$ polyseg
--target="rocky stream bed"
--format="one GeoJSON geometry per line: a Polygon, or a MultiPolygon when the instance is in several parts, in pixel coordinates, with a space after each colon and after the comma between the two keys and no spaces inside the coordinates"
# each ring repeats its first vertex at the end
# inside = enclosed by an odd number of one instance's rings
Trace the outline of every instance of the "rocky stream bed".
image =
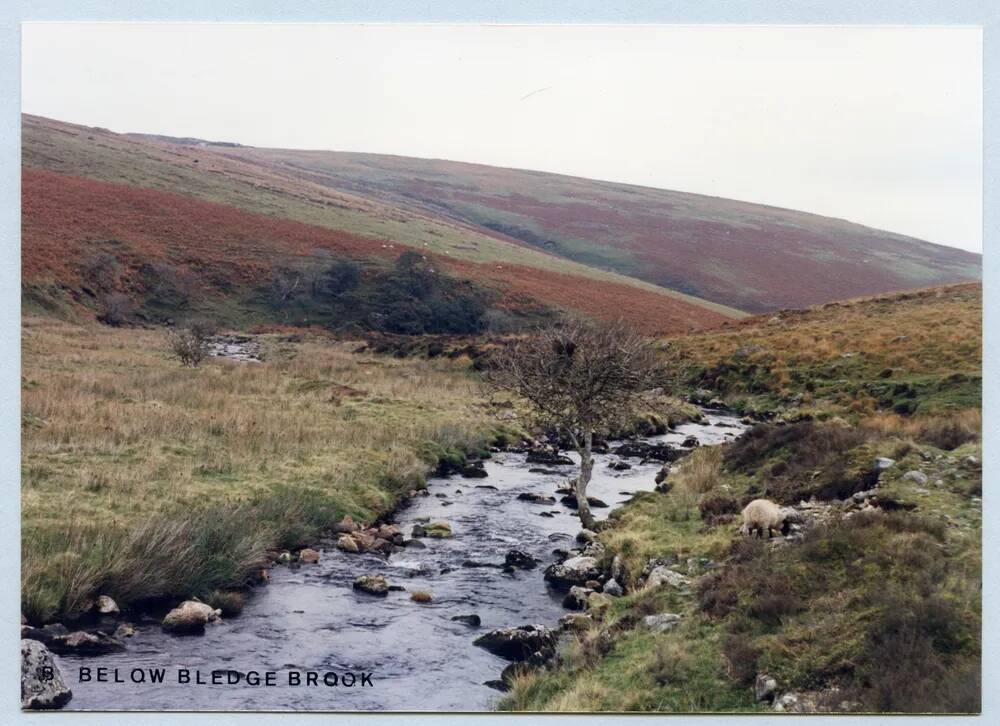
{"type": "MultiPolygon", "coordinates": [[[[488,710],[499,694],[485,683],[496,680],[509,662],[472,642],[492,629],[534,624],[554,627],[564,614],[563,593],[552,590],[543,578],[543,570],[558,559],[553,550],[573,548],[580,525],[576,514],[556,493],[574,467],[528,463],[525,453],[499,453],[485,463],[486,478],[431,478],[427,496],[417,496],[398,512],[395,520],[408,538],[415,525],[443,520],[452,526],[451,537],[424,539],[390,555],[344,553],[331,540],[320,543],[318,563],[278,565],[271,570],[270,584],[253,589],[240,616],[210,622],[202,635],[179,636],[165,632],[154,616],[131,623],[136,628],[124,651],[100,656],[56,656],[56,661],[73,695],[65,709],[294,710],[488,710]],[[381,598],[353,588],[354,581],[361,575],[382,575],[394,588],[381,598]],[[530,569],[500,567],[513,549],[539,561],[530,569]],[[415,603],[410,595],[417,590],[431,593],[431,602],[415,603]],[[90,668],[91,681],[79,681],[80,667],[90,668]],[[178,682],[179,669],[187,669],[191,682],[178,682]],[[153,682],[154,669],[164,669],[163,682],[153,682]],[[105,682],[97,681],[97,668],[104,668],[105,682]],[[265,684],[268,671],[274,672],[274,685],[265,684]],[[260,673],[260,684],[245,676],[260,673]],[[534,494],[553,501],[530,501],[534,494]],[[316,685],[310,685],[309,671],[316,674],[316,685]],[[296,673],[302,685],[289,685],[296,673]]],[[[653,489],[659,462],[599,453],[589,493],[609,506],[593,510],[600,519],[636,492],[653,489]]],[[[667,434],[642,441],[678,447],[692,435],[703,446],[734,439],[744,427],[734,418],[708,411],[704,422],[681,425],[667,434]]]]}

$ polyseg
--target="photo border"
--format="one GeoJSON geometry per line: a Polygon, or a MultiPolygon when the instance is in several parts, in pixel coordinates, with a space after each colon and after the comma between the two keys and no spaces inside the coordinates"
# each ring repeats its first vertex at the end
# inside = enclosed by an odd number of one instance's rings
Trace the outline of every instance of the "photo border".
{"type": "MultiPolygon", "coordinates": [[[[529,0],[449,0],[421,6],[405,0],[300,1],[293,4],[251,0],[209,3],[187,0],[171,2],[96,0],[81,3],[70,0],[9,0],[0,9],[0,241],[0,405],[11,414],[0,418],[0,478],[5,496],[0,507],[0,570],[8,583],[19,582],[20,471],[20,371],[20,22],[30,21],[271,22],[523,24],[574,23],[578,24],[915,25],[962,25],[983,27],[984,158],[983,357],[983,476],[989,480],[998,469],[997,435],[999,428],[997,363],[1000,346],[995,321],[1000,292],[996,287],[1000,262],[992,252],[1000,229],[998,154],[1000,63],[996,40],[1000,32],[1000,4],[986,0],[797,0],[636,0],[615,4],[593,0],[544,4],[529,0]]],[[[19,587],[6,587],[2,610],[12,618],[0,635],[0,683],[4,684],[0,716],[32,723],[124,723],[151,726],[183,721],[200,724],[286,724],[311,722],[388,724],[404,721],[414,724],[457,723],[512,723],[520,717],[515,714],[393,714],[228,712],[219,713],[125,712],[22,713],[13,695],[20,668],[12,623],[20,609],[19,587]]],[[[982,648],[982,716],[892,716],[893,724],[994,722],[998,713],[998,672],[993,654],[1000,631],[997,622],[985,617],[982,648]]],[[[655,714],[619,715],[594,714],[583,718],[600,719],[601,724],[631,724],[650,719],[697,719],[699,724],[736,724],[777,720],[777,715],[733,715],[675,716],[655,714]]],[[[983,527],[983,612],[988,613],[1000,602],[1000,583],[995,558],[1000,535],[993,527],[983,527]]],[[[781,723],[807,718],[810,725],[869,723],[882,716],[781,716],[781,723]]],[[[984,522],[993,522],[993,499],[984,497],[984,522]]],[[[551,719],[580,719],[580,714],[566,714],[551,719]]]]}

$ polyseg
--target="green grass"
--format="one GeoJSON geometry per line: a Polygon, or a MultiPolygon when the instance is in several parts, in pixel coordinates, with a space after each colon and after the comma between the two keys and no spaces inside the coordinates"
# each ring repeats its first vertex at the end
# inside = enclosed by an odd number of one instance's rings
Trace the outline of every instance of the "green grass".
{"type": "Polygon", "coordinates": [[[753,703],[752,686],[758,672],[777,678],[780,692],[825,692],[837,686],[834,705],[846,699],[863,711],[967,712],[979,709],[981,561],[981,447],[977,436],[953,448],[954,438],[926,421],[900,427],[880,418],[851,429],[832,422],[815,428],[763,426],[764,435],[719,449],[698,449],[667,479],[674,485],[667,494],[643,493],[615,512],[599,536],[607,548],[602,558],[605,566],[619,556],[631,594],[618,599],[593,629],[572,639],[558,667],[518,677],[500,706],[506,710],[559,711],[595,710],[688,712],[761,710],[769,707],[753,703]],[[883,474],[877,496],[893,504],[893,511],[871,510],[844,515],[835,503],[826,520],[807,529],[802,543],[771,545],[737,535],[738,519],[703,519],[698,504],[712,497],[733,497],[740,507],[755,496],[773,496],[786,473],[799,489],[858,474],[878,456],[894,457],[897,463],[883,474]],[[664,559],[696,580],[691,591],[636,589],[643,567],[651,558],[664,559]],[[665,634],[653,634],[641,625],[642,616],[663,611],[682,614],[681,626],[665,634]],[[913,468],[929,475],[925,486],[903,478],[913,468]],[[600,647],[602,631],[611,634],[612,647],[600,647]],[[858,463],[858,471],[842,467],[843,461],[858,463]],[[920,437],[943,441],[944,449],[920,437]]]}
{"type": "Polygon", "coordinates": [[[459,458],[482,450],[495,436],[515,434],[488,415],[477,381],[466,362],[438,359],[403,360],[352,353],[358,343],[335,343],[322,338],[260,336],[267,363],[242,365],[213,359],[189,370],[170,358],[161,331],[72,325],[52,319],[28,318],[23,328],[22,525],[22,609],[34,623],[83,608],[88,599],[105,592],[123,604],[149,597],[207,595],[213,590],[243,586],[262,565],[265,550],[304,543],[346,514],[366,522],[389,510],[444,457],[459,458]],[[358,395],[339,395],[345,385],[358,395]]]}

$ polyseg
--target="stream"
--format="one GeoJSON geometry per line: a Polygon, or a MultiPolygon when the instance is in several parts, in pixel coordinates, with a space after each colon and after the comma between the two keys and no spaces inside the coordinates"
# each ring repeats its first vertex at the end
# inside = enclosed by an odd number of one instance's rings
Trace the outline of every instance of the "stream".
{"type": "MultiPolygon", "coordinates": [[[[483,683],[497,678],[508,662],[471,643],[488,630],[531,623],[554,627],[562,615],[561,596],[549,590],[542,576],[555,548],[570,549],[581,526],[575,512],[559,503],[542,505],[516,499],[519,493],[553,494],[574,467],[543,467],[559,473],[531,473],[524,454],[499,453],[486,463],[487,479],[433,478],[428,481],[430,496],[416,497],[395,516],[407,537],[414,523],[426,517],[451,523],[454,537],[422,540],[426,549],[408,547],[385,560],[373,554],[346,554],[334,548],[332,539],[321,543],[319,564],[274,566],[269,584],[249,592],[242,615],[209,624],[203,636],[179,636],[163,633],[156,619],[139,620],[125,652],[86,658],[63,656],[56,659],[73,696],[65,710],[338,710],[487,711],[501,695],[483,683]],[[276,685],[250,685],[243,677],[235,684],[178,684],[177,669],[199,670],[208,682],[212,671],[276,671],[276,685]],[[352,582],[361,574],[383,574],[392,585],[433,592],[433,601],[422,605],[410,600],[409,592],[391,591],[384,599],[352,590],[352,582]],[[537,568],[506,573],[495,567],[462,567],[464,561],[501,563],[509,549],[523,550],[541,561],[537,568]],[[116,668],[123,682],[78,682],[80,667],[105,667],[110,681],[116,668]],[[166,668],[163,683],[131,683],[133,669],[166,668]],[[318,685],[288,685],[290,671],[318,671],[318,685]],[[479,615],[479,628],[450,620],[454,615],[479,615]],[[323,685],[322,673],[337,673],[338,686],[323,685]],[[355,685],[345,688],[344,673],[356,674],[355,685]],[[361,684],[361,673],[370,674],[370,683],[361,684]]],[[[633,468],[619,472],[608,467],[618,456],[598,453],[588,492],[611,506],[592,510],[601,519],[637,491],[652,490],[660,463],[626,459],[633,468]]],[[[718,444],[738,436],[745,428],[733,417],[706,410],[706,423],[681,425],[669,433],[643,440],[678,445],[690,435],[704,445],[718,444]]]]}

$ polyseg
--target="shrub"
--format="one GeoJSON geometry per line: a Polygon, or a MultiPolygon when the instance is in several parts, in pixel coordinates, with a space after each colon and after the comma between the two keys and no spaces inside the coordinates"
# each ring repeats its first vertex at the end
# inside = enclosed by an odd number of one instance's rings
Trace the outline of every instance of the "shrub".
{"type": "Polygon", "coordinates": [[[716,518],[722,515],[738,513],[740,510],[739,502],[732,496],[715,494],[717,495],[707,495],[702,498],[699,503],[699,509],[702,519],[707,521],[711,518],[716,518]]]}
{"type": "Polygon", "coordinates": [[[130,322],[134,313],[134,303],[128,296],[122,293],[111,293],[104,296],[101,303],[101,311],[98,316],[98,320],[108,325],[117,327],[130,322]]]}
{"type": "Polygon", "coordinates": [[[196,367],[208,356],[210,344],[207,324],[195,323],[179,329],[168,330],[167,337],[171,353],[185,366],[196,367]]]}

